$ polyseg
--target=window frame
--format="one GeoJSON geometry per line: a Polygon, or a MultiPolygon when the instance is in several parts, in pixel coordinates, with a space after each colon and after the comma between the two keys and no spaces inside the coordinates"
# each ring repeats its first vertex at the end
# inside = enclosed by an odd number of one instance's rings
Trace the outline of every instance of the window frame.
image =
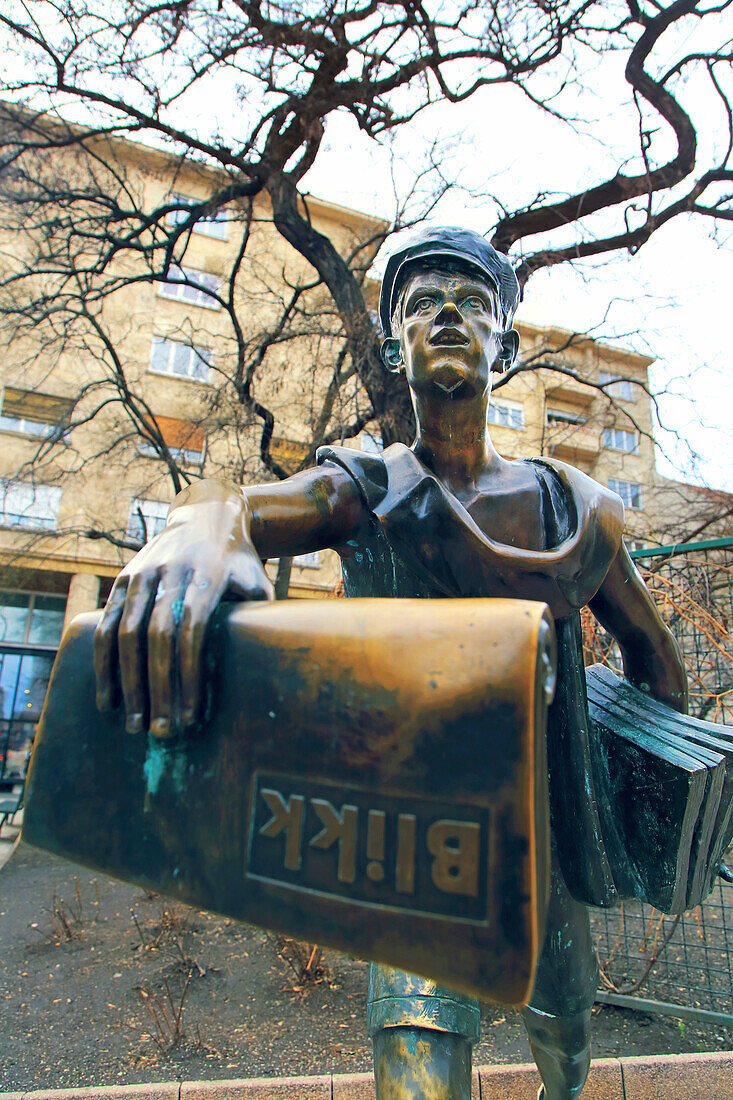
{"type": "Polygon", "coordinates": [[[635,401],[636,397],[634,381],[630,378],[619,375],[609,371],[601,370],[599,373],[599,382],[605,387],[602,392],[607,396],[618,400],[631,401],[635,401]]]}
{"type": "Polygon", "coordinates": [[[632,554],[638,551],[646,550],[648,547],[646,540],[632,537],[627,538],[625,537],[623,541],[626,548],[629,553],[632,554]]]}
{"type": "Polygon", "coordinates": [[[587,424],[587,419],[582,413],[578,413],[547,407],[545,413],[546,424],[548,428],[558,427],[577,428],[584,428],[587,424]]]}
{"type": "Polygon", "coordinates": [[[36,590],[26,589],[20,589],[0,588],[0,608],[4,606],[3,599],[4,595],[22,596],[27,597],[26,613],[22,640],[17,642],[0,639],[0,644],[23,646],[31,646],[39,649],[48,648],[52,650],[60,643],[63,627],[63,621],[68,603],[68,593],[41,592],[36,590]],[[63,603],[63,610],[59,609],[62,615],[61,628],[57,642],[47,646],[46,643],[35,642],[31,640],[31,633],[33,626],[33,615],[36,610],[36,601],[39,597],[43,599],[50,599],[57,600],[63,603]]]}
{"type": "Polygon", "coordinates": [[[50,438],[59,430],[59,426],[44,422],[5,416],[0,413],[0,431],[35,438],[50,438]]]}
{"type": "Polygon", "coordinates": [[[526,429],[525,411],[523,403],[509,400],[498,399],[496,400],[492,399],[489,404],[488,413],[488,422],[491,426],[496,427],[506,428],[510,430],[521,431],[526,429]],[[492,411],[502,409],[511,414],[518,413],[521,424],[503,423],[498,420],[492,419],[492,411]]]}
{"type": "MultiPolygon", "coordinates": [[[[171,457],[189,466],[203,467],[206,456],[206,440],[201,451],[171,445],[166,442],[166,446],[171,457]]],[[[162,456],[156,447],[148,440],[142,439],[139,443],[139,452],[142,456],[161,461],[162,456]]]]}
{"type": "Polygon", "coordinates": [[[211,349],[187,343],[169,336],[163,336],[153,335],[151,345],[148,371],[158,376],[205,385],[213,385],[210,374],[213,367],[214,354],[211,349]],[[169,364],[174,363],[178,349],[183,348],[189,352],[189,362],[194,356],[204,364],[207,372],[206,377],[197,377],[189,373],[183,373],[173,370],[166,370],[154,365],[156,354],[156,348],[167,344],[170,348],[167,359],[169,364]]]}
{"type": "MultiPolygon", "coordinates": [[[[201,217],[192,226],[191,231],[210,238],[224,242],[228,241],[228,227],[230,220],[225,213],[223,206],[212,214],[201,217]],[[220,225],[221,229],[212,228],[220,225]]],[[[169,202],[191,207],[207,200],[204,198],[199,198],[178,192],[171,192],[168,197],[169,202]]],[[[169,224],[178,225],[187,219],[183,211],[170,211],[167,218],[169,224]]]]}
{"type": "Polygon", "coordinates": [[[38,391],[3,385],[0,389],[0,431],[37,439],[60,437],[68,426],[68,421],[74,406],[74,400],[51,394],[43,394],[38,391]],[[4,410],[8,391],[17,395],[24,395],[48,398],[59,405],[65,407],[63,415],[54,420],[42,419],[36,416],[19,416],[5,415],[4,410]]]}
{"type": "Polygon", "coordinates": [[[158,295],[170,301],[175,301],[181,304],[196,306],[214,311],[222,310],[221,304],[211,295],[220,293],[222,280],[218,275],[199,269],[171,264],[169,268],[169,274],[180,273],[180,280],[175,282],[163,280],[158,283],[158,295]],[[191,281],[204,283],[205,279],[212,280],[212,293],[208,293],[200,288],[191,286],[191,281]],[[185,296],[186,289],[193,290],[196,298],[189,298],[185,296]]]}
{"type": "Polygon", "coordinates": [[[145,545],[165,528],[168,514],[171,503],[154,500],[150,498],[144,498],[132,497],[130,504],[126,533],[127,537],[141,541],[141,545],[145,545]],[[142,531],[133,530],[133,523],[142,521],[135,506],[142,506],[155,505],[164,509],[164,515],[147,515],[144,507],[138,508],[142,515],[142,519],[145,523],[147,537],[142,539],[142,531]],[[151,534],[148,526],[152,520],[163,520],[162,526],[151,534]]]}
{"type": "MultiPolygon", "coordinates": [[[[192,422],[183,418],[167,417],[160,413],[157,419],[154,416],[155,426],[160,433],[171,456],[185,465],[195,466],[201,469],[205,462],[207,451],[207,438],[203,429],[192,422]],[[174,442],[170,442],[166,435],[170,435],[169,429],[174,426],[185,426],[188,430],[188,436],[180,441],[186,444],[196,432],[200,432],[202,446],[200,450],[174,442]]],[[[138,450],[140,454],[158,461],[162,461],[163,457],[150,439],[143,437],[138,440],[138,450]]]]}
{"type": "Polygon", "coordinates": [[[637,431],[633,429],[622,428],[615,426],[603,427],[602,438],[603,444],[607,449],[626,454],[633,455],[638,453],[639,445],[639,437],[637,431]],[[619,434],[633,444],[631,447],[619,446],[617,440],[619,434]]]}
{"type": "Polygon", "coordinates": [[[615,492],[621,497],[625,507],[631,510],[636,511],[643,509],[642,487],[640,483],[623,479],[609,477],[608,482],[608,488],[615,492]],[[632,499],[635,494],[637,500],[635,504],[632,499]],[[626,488],[630,490],[626,494],[626,488]]]}
{"type": "Polygon", "coordinates": [[[52,486],[21,481],[5,478],[0,478],[0,528],[42,531],[40,530],[55,531],[58,527],[58,516],[63,490],[61,486],[52,486]],[[42,497],[47,493],[53,515],[39,516],[20,511],[7,512],[6,505],[9,490],[20,492],[24,490],[31,490],[34,504],[40,491],[42,497]],[[7,515],[33,520],[33,522],[8,522],[7,515]]]}

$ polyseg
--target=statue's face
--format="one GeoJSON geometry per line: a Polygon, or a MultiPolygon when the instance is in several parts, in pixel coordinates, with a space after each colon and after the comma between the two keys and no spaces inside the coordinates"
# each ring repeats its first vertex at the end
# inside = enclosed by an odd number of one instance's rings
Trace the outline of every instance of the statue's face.
{"type": "Polygon", "coordinates": [[[501,351],[502,328],[495,291],[479,278],[468,274],[426,271],[418,273],[409,278],[402,295],[402,316],[400,344],[408,382],[413,390],[456,399],[477,396],[490,391],[492,371],[501,351]]]}

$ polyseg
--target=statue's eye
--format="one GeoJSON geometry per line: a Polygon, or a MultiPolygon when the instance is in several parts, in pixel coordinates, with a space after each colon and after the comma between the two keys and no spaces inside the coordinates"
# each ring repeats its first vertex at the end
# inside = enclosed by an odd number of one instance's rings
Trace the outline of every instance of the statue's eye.
{"type": "Polygon", "coordinates": [[[472,296],[464,300],[463,305],[471,310],[478,311],[486,311],[486,306],[483,300],[476,296],[472,296]]]}
{"type": "Polygon", "coordinates": [[[435,300],[433,297],[425,295],[414,302],[411,308],[411,312],[414,314],[426,314],[435,306],[435,300]]]}

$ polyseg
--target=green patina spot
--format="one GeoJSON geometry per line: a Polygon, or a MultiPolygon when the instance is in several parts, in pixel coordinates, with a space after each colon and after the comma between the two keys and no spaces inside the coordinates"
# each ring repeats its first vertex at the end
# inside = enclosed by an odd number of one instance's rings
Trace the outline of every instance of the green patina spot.
{"type": "Polygon", "coordinates": [[[183,795],[187,785],[187,755],[179,746],[169,745],[149,734],[146,756],[143,769],[148,793],[153,796],[158,794],[162,780],[166,776],[176,794],[183,795]]]}

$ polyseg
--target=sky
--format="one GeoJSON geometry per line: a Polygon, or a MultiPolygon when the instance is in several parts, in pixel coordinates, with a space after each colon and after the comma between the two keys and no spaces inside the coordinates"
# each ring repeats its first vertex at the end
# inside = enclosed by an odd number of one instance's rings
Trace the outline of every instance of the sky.
{"type": "MultiPolygon", "coordinates": [[[[518,318],[585,332],[657,357],[650,371],[651,386],[660,396],[661,423],[657,431],[657,466],[664,475],[733,491],[733,377],[730,372],[729,339],[732,279],[731,232],[713,241],[709,222],[685,216],[670,221],[633,257],[624,254],[576,269],[564,264],[530,278],[518,318]]],[[[442,133],[445,143],[445,166],[465,184],[465,189],[446,197],[429,219],[439,224],[464,224],[481,232],[490,232],[497,209],[481,192],[494,191],[516,201],[540,189],[574,191],[583,172],[596,178],[612,154],[609,135],[600,140],[537,113],[514,89],[492,89],[484,109],[479,99],[463,113],[461,134],[454,134],[455,108],[424,120],[425,132],[442,133]]],[[[392,175],[403,189],[410,174],[410,148],[421,148],[413,130],[407,145],[377,146],[363,136],[350,118],[341,115],[328,123],[324,152],[304,181],[305,189],[322,198],[391,219],[394,209],[392,175]]]]}
{"type": "MultiPolygon", "coordinates": [[[[639,172],[638,119],[623,80],[624,52],[602,51],[578,58],[584,73],[578,82],[569,81],[556,101],[574,121],[568,125],[537,108],[514,86],[497,85],[480,91],[464,104],[437,103],[380,145],[364,136],[348,113],[329,115],[325,138],[313,167],[303,181],[303,189],[321,198],[392,220],[396,196],[408,192],[432,143],[435,167],[460,184],[449,191],[428,219],[436,223],[465,225],[490,235],[501,210],[497,200],[513,210],[540,192],[566,195],[611,176],[620,167],[639,172]]],[[[576,268],[566,264],[536,274],[529,282],[518,317],[530,321],[589,333],[656,357],[650,375],[653,389],[660,395],[661,424],[657,430],[657,465],[663,474],[733,491],[733,386],[728,345],[733,230],[721,231],[718,243],[711,239],[711,223],[689,217],[674,219],[633,256],[620,255],[576,268]]],[[[237,73],[222,72],[207,78],[177,104],[180,123],[211,135],[215,130],[237,141],[260,111],[260,101],[237,86],[237,73]]],[[[692,70],[679,85],[679,98],[699,122],[698,145],[702,161],[726,138],[728,122],[709,83],[692,70]]],[[[720,17],[689,18],[663,36],[650,66],[660,73],[683,51],[705,51],[712,41],[724,41],[731,33],[720,17]]],[[[650,160],[662,164],[676,151],[668,127],[651,111],[643,121],[651,136],[650,160]]],[[[542,75],[534,89],[546,96],[558,77],[542,75]]],[[[616,216],[594,226],[601,233],[620,228],[616,216]]],[[[380,274],[380,257],[373,274],[380,274]]]]}

